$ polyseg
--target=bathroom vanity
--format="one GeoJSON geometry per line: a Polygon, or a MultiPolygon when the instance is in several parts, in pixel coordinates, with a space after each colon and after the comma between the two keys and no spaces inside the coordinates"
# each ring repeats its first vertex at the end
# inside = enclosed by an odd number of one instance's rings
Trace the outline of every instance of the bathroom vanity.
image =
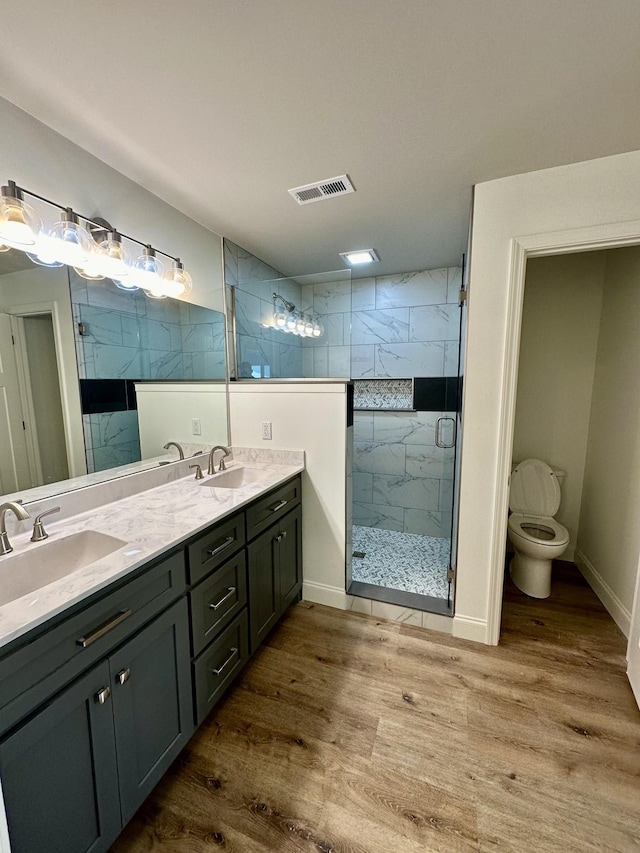
{"type": "MultiPolygon", "coordinates": [[[[269,465],[260,478],[260,466],[249,469],[238,466],[199,483],[190,476],[78,516],[51,528],[51,543],[88,529],[120,539],[123,547],[89,566],[0,608],[0,773],[12,853],[102,851],[107,849],[290,604],[301,596],[301,465],[269,465]],[[24,609],[24,628],[17,627],[20,606],[24,609]]],[[[38,546],[41,560],[47,560],[47,543],[38,546]]],[[[10,554],[0,572],[12,565],[10,554]]]]}

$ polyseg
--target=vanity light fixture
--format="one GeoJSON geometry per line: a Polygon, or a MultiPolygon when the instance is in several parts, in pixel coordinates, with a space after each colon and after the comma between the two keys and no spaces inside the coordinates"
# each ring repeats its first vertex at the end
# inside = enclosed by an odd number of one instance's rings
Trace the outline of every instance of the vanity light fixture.
{"type": "Polygon", "coordinates": [[[0,192],[0,253],[15,248],[22,250],[36,264],[49,267],[67,265],[73,267],[78,274],[89,281],[109,279],[119,288],[130,291],[141,289],[151,298],[183,297],[189,294],[193,285],[192,279],[179,259],[118,231],[103,219],[85,217],[46,198],[16,185],[12,180],[0,192]],[[61,212],[52,228],[44,227],[37,212],[24,201],[25,194],[61,212]],[[156,255],[161,255],[172,263],[169,269],[156,255]]]}
{"type": "Polygon", "coordinates": [[[369,247],[368,249],[356,250],[338,253],[347,266],[352,266],[366,263],[379,262],[379,258],[375,250],[369,247]]]}
{"type": "Polygon", "coordinates": [[[35,247],[42,225],[40,218],[33,208],[23,200],[23,192],[13,181],[9,181],[7,186],[2,186],[0,198],[0,240],[7,246],[25,251],[35,247]]]}
{"type": "Polygon", "coordinates": [[[297,311],[294,304],[275,292],[272,294],[273,304],[273,322],[274,327],[288,333],[292,333],[301,337],[320,337],[324,332],[324,328],[318,319],[304,313],[297,311]],[[281,302],[281,306],[276,304],[277,299],[281,302]]]}

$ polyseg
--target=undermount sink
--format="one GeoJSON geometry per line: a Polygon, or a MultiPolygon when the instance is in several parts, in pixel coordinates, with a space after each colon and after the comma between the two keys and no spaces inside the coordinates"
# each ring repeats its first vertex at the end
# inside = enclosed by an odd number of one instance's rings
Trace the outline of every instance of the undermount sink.
{"type": "Polygon", "coordinates": [[[236,489],[261,481],[267,478],[270,473],[262,469],[254,468],[243,466],[221,472],[202,482],[201,485],[213,488],[236,489]]]}
{"type": "Polygon", "coordinates": [[[0,606],[41,588],[105,557],[127,545],[125,541],[97,531],[86,530],[58,539],[51,539],[45,543],[34,547],[24,546],[24,550],[0,557],[0,606]]]}

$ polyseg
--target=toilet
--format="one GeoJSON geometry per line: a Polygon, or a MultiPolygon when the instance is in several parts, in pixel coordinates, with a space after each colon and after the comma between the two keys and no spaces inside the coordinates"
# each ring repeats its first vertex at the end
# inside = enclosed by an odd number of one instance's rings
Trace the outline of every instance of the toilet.
{"type": "Polygon", "coordinates": [[[564,476],[564,472],[553,469],[542,460],[528,459],[516,465],[511,475],[509,507],[511,511],[508,521],[508,537],[515,550],[515,554],[510,563],[509,570],[515,585],[524,593],[535,598],[547,598],[550,594],[552,560],[560,557],[569,544],[569,534],[566,528],[553,518],[559,507],[561,496],[560,481],[564,476]]]}

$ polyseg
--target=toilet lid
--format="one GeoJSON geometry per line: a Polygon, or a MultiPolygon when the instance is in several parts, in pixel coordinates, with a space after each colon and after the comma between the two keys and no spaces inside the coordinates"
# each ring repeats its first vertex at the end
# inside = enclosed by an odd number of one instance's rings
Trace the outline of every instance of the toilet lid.
{"type": "Polygon", "coordinates": [[[509,506],[512,512],[527,513],[531,515],[553,517],[559,509],[561,496],[560,487],[556,477],[550,466],[540,460],[528,459],[518,464],[511,475],[509,506]]]}

